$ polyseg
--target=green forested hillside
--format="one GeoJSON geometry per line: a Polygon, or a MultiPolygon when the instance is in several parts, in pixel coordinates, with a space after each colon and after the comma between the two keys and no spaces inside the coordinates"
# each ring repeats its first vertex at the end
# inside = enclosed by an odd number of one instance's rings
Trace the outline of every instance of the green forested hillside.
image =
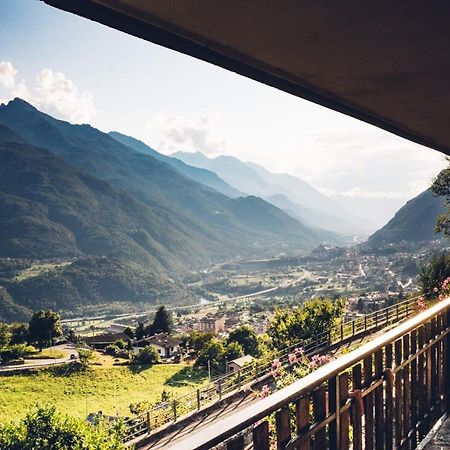
{"type": "Polygon", "coordinates": [[[440,238],[434,231],[437,216],[444,212],[443,199],[432,195],[431,190],[427,190],[406,203],[387,224],[371,236],[366,245],[373,247],[379,247],[385,245],[400,244],[404,243],[414,245],[440,238]]]}

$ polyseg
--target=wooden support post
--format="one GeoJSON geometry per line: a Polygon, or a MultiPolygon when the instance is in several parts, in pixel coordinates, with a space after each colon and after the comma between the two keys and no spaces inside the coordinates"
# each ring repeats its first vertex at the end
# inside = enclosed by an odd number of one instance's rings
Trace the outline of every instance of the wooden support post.
{"type": "MultiPolygon", "coordinates": [[[[410,371],[410,366],[406,365],[403,370],[403,410],[404,414],[403,421],[403,436],[406,437],[408,436],[411,429],[411,394],[410,371]]],[[[406,334],[403,338],[403,360],[407,360],[410,355],[410,334],[406,334]]],[[[402,447],[405,449],[411,449],[410,441],[409,441],[402,447]]]]}
{"type": "MultiPolygon", "coordinates": [[[[412,360],[410,367],[411,384],[410,389],[411,400],[410,407],[410,417],[411,419],[410,424],[412,428],[416,427],[418,420],[418,383],[417,362],[417,358],[412,360]]],[[[417,351],[417,334],[416,330],[411,331],[410,352],[414,355],[417,351]]],[[[411,438],[411,445],[413,449],[417,446],[418,442],[417,432],[414,432],[411,438]]]]}
{"type": "Polygon", "coordinates": [[[177,401],[175,398],[173,401],[173,412],[174,422],[176,422],[177,418],[177,401]]]}
{"type": "MultiPolygon", "coordinates": [[[[348,450],[350,447],[350,438],[349,434],[350,428],[350,410],[345,411],[340,413],[340,441],[339,450],[348,450]]],[[[344,371],[339,377],[339,385],[340,409],[345,405],[347,401],[349,396],[348,385],[349,380],[348,373],[344,371]]]]}
{"type": "MultiPolygon", "coordinates": [[[[351,410],[352,412],[353,441],[353,450],[362,450],[363,446],[362,437],[363,436],[362,429],[362,416],[364,413],[364,408],[362,404],[361,406],[362,399],[355,395],[351,410]]],[[[362,380],[362,375],[361,364],[358,364],[353,367],[352,372],[352,390],[355,392],[359,392],[359,395],[361,395],[362,380]]]]}
{"type": "Polygon", "coordinates": [[[150,411],[147,411],[146,416],[147,433],[150,434],[151,432],[151,415],[150,411]]]}
{"type": "Polygon", "coordinates": [[[264,420],[255,427],[252,432],[253,438],[253,449],[270,450],[269,429],[269,424],[267,420],[264,420]]]}
{"type": "MultiPolygon", "coordinates": [[[[383,397],[383,385],[380,386],[375,389],[375,446],[377,450],[384,450],[384,420],[383,397]]],[[[383,380],[383,353],[381,349],[375,353],[375,381],[383,380]]]]}
{"type": "Polygon", "coordinates": [[[197,389],[197,409],[200,410],[201,406],[201,400],[200,389],[197,389]]]}
{"type": "MultiPolygon", "coordinates": [[[[366,395],[364,404],[365,420],[365,450],[373,450],[374,446],[374,433],[375,429],[374,418],[374,413],[373,409],[374,405],[373,398],[373,392],[366,395]]],[[[364,381],[364,387],[369,387],[372,382],[372,357],[371,355],[363,359],[364,381]]]]}
{"type": "Polygon", "coordinates": [[[290,420],[290,416],[289,405],[276,412],[275,416],[276,422],[277,445],[277,449],[281,450],[284,449],[287,444],[291,439],[290,420]]]}
{"type": "MultiPolygon", "coordinates": [[[[398,370],[395,374],[395,438],[395,447],[399,449],[402,438],[402,428],[403,410],[402,377],[402,370],[398,370]]],[[[397,339],[394,344],[395,354],[395,361],[396,369],[402,362],[402,339],[397,339]]]]}
{"type": "MultiPolygon", "coordinates": [[[[310,420],[310,400],[309,396],[305,396],[300,398],[296,403],[296,425],[297,435],[301,436],[309,428],[310,420]]],[[[298,445],[298,450],[311,450],[311,441],[310,437],[305,437],[301,439],[298,445]]],[[[256,449],[259,447],[253,447],[256,449]]]]}
{"type": "Polygon", "coordinates": [[[332,450],[340,450],[340,405],[339,376],[335,376],[328,381],[329,401],[329,413],[331,414],[335,413],[337,418],[329,424],[329,448],[332,450]]]}
{"type": "MultiPolygon", "coordinates": [[[[313,405],[314,417],[317,422],[320,422],[325,419],[326,415],[326,392],[323,387],[318,389],[313,392],[313,405]]],[[[315,435],[315,449],[325,449],[327,446],[327,442],[326,429],[322,427],[315,435]]]]}
{"type": "Polygon", "coordinates": [[[228,442],[226,447],[227,449],[228,450],[244,450],[245,448],[244,436],[242,435],[240,435],[233,438],[228,442]]]}

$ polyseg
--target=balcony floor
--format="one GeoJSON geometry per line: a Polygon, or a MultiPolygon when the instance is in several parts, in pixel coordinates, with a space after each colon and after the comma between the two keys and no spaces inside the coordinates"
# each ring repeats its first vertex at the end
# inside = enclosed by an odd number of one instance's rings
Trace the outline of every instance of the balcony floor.
{"type": "Polygon", "coordinates": [[[424,448],[424,450],[446,450],[450,449],[450,416],[448,416],[446,420],[438,430],[431,440],[424,448]]]}

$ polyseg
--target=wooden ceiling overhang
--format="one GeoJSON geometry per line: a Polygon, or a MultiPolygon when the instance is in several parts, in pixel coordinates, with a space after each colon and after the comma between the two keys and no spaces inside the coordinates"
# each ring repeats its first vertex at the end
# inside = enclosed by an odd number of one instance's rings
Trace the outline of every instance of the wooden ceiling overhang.
{"type": "Polygon", "coordinates": [[[384,0],[373,1],[349,0],[100,0],[43,0],[48,4],[87,18],[146,40],[187,54],[382,128],[405,138],[446,153],[450,155],[450,1],[384,0]]]}

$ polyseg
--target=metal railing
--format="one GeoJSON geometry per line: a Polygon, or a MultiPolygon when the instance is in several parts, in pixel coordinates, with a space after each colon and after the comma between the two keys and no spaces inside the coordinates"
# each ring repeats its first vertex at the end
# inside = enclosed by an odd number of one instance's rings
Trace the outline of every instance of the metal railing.
{"type": "Polygon", "coordinates": [[[449,297],[349,353],[331,362],[264,399],[257,401],[238,412],[191,435],[169,449],[197,449],[224,448],[228,450],[259,449],[332,449],[346,450],[415,448],[442,415],[450,409],[450,299],[449,297]]]}
{"type": "Polygon", "coordinates": [[[212,382],[191,392],[170,401],[164,402],[138,415],[123,420],[124,430],[124,441],[127,442],[149,433],[163,426],[177,421],[181,416],[200,409],[206,405],[219,401],[226,396],[238,391],[245,385],[251,385],[271,376],[271,365],[274,358],[278,358],[284,367],[289,366],[289,355],[297,348],[301,347],[307,357],[320,353],[325,353],[329,348],[399,322],[417,312],[417,296],[347,322],[338,324],[329,331],[317,335],[309,339],[300,341],[280,351],[271,354],[267,357],[258,359],[236,372],[217,378],[212,382]]]}

